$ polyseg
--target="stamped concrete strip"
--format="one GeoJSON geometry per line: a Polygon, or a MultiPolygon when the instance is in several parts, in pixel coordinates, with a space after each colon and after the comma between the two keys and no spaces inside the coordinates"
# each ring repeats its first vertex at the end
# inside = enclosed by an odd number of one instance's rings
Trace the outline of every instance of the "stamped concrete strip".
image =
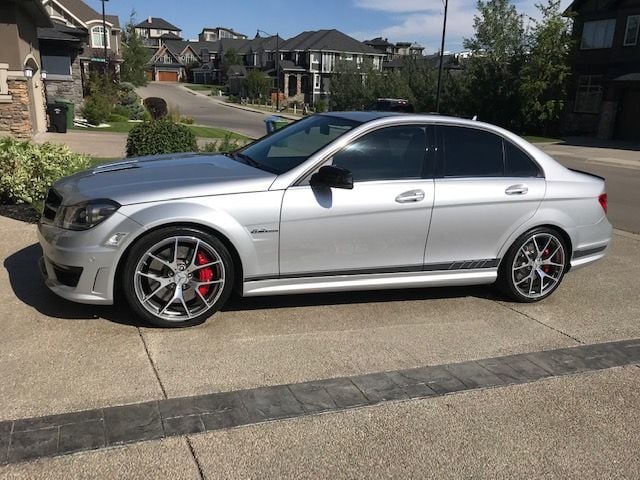
{"type": "Polygon", "coordinates": [[[197,435],[189,438],[206,478],[242,479],[247,478],[320,478],[343,479],[358,478],[511,479],[551,478],[564,479],[605,478],[637,478],[640,467],[640,457],[637,451],[640,438],[640,368],[629,367],[551,379],[507,388],[491,389],[410,402],[382,404],[376,407],[346,411],[339,414],[313,416],[197,435]]]}
{"type": "Polygon", "coordinates": [[[271,386],[228,393],[214,393],[206,396],[190,397],[134,404],[56,416],[16,420],[2,424],[3,443],[8,445],[4,462],[13,463],[72,452],[158,439],[162,437],[197,433],[302,416],[320,412],[337,411],[388,402],[451,394],[457,392],[531,382],[541,378],[537,370],[520,371],[520,378],[500,375],[483,366],[493,362],[517,370],[524,359],[538,366],[546,375],[561,376],[608,368],[637,364],[640,360],[640,339],[622,342],[585,346],[524,354],[485,360],[481,362],[467,362],[323,380],[303,384],[271,386]],[[422,395],[417,394],[416,386],[421,386],[422,395]]]}
{"type": "Polygon", "coordinates": [[[105,479],[131,480],[150,479],[194,480],[202,479],[189,451],[185,438],[173,438],[98,451],[88,452],[50,459],[44,459],[34,462],[0,466],[0,480],[37,480],[64,479],[84,480],[105,479]]]}

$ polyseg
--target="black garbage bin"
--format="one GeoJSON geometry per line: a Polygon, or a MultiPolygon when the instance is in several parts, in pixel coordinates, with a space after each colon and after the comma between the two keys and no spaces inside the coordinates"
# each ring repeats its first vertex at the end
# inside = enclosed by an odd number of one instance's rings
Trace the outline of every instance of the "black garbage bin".
{"type": "Polygon", "coordinates": [[[47,111],[49,118],[49,132],[66,133],[67,131],[67,105],[62,103],[54,103],[48,105],[47,111]]]}

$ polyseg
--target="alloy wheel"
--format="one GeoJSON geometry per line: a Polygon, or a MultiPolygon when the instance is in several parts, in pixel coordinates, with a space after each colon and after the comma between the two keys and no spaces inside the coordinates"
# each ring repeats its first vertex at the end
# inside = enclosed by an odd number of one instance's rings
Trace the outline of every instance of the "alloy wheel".
{"type": "Polygon", "coordinates": [[[545,296],[553,290],[561,280],[564,273],[566,264],[564,247],[559,238],[549,233],[537,233],[526,239],[514,256],[511,272],[513,285],[522,296],[531,299],[537,299],[545,296]]]}
{"type": "Polygon", "coordinates": [[[155,317],[172,322],[184,322],[204,313],[214,305],[223,293],[225,284],[225,268],[222,258],[215,248],[201,239],[188,236],[174,236],[162,240],[151,247],[141,256],[135,269],[134,287],[136,296],[140,305],[155,317]]]}

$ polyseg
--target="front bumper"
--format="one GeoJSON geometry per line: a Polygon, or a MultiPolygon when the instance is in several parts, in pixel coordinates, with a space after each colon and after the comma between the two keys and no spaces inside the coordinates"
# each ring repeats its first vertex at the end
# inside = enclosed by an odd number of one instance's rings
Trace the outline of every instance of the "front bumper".
{"type": "Polygon", "coordinates": [[[38,239],[43,251],[40,267],[47,287],[57,295],[68,300],[80,303],[104,305],[114,304],[113,292],[117,265],[128,240],[141,226],[127,217],[117,212],[101,224],[87,231],[73,231],[64,229],[42,222],[38,225],[38,239]],[[122,242],[117,247],[105,244],[114,233],[127,233],[122,242]]]}

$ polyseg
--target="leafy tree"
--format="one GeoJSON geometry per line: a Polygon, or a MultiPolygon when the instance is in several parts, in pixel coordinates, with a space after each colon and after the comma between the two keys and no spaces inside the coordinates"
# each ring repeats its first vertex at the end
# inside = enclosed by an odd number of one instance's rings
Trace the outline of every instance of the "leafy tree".
{"type": "Polygon", "coordinates": [[[366,90],[363,71],[358,68],[355,62],[345,61],[336,62],[334,73],[331,79],[331,108],[334,110],[361,110],[365,105],[369,96],[366,90]]]}
{"type": "Polygon", "coordinates": [[[259,70],[255,69],[249,72],[243,82],[244,90],[249,98],[253,99],[260,98],[267,96],[272,85],[272,79],[259,70]]]}
{"type": "Polygon", "coordinates": [[[478,0],[478,13],[474,18],[475,37],[464,40],[464,47],[472,50],[473,55],[467,64],[463,94],[466,99],[466,115],[478,115],[480,119],[514,129],[518,129],[521,107],[519,76],[524,61],[525,43],[525,34],[522,17],[508,0],[478,0]]]}
{"type": "Polygon", "coordinates": [[[533,132],[538,132],[548,136],[550,129],[556,130],[564,107],[564,101],[567,95],[566,84],[571,71],[568,61],[571,45],[570,24],[571,20],[563,16],[560,6],[560,0],[547,0],[547,4],[536,4],[542,15],[542,20],[535,22],[530,35],[530,49],[521,73],[521,91],[524,102],[522,110],[524,129],[533,132]]]}
{"type": "Polygon", "coordinates": [[[123,62],[120,68],[120,74],[122,81],[129,82],[136,86],[141,86],[146,84],[145,68],[150,56],[148,49],[144,45],[142,40],[137,34],[135,30],[135,12],[132,11],[128,22],[123,31],[123,43],[122,50],[123,62]]]}

